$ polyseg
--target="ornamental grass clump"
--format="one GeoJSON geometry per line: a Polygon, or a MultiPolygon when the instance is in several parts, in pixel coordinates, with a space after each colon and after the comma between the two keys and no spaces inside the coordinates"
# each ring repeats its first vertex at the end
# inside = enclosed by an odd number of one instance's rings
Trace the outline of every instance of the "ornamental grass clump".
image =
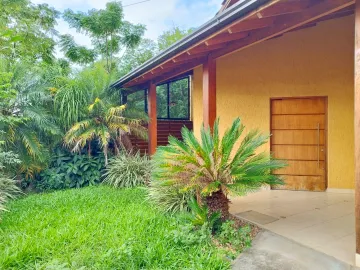
{"type": "Polygon", "coordinates": [[[108,184],[117,188],[129,188],[139,186],[143,186],[148,185],[150,181],[151,169],[151,163],[148,156],[144,155],[142,156],[139,151],[134,154],[125,152],[120,153],[120,154],[110,161],[105,171],[104,177],[104,183],[108,184]]]}
{"type": "Polygon", "coordinates": [[[245,127],[238,117],[233,123],[231,127],[227,129],[221,138],[219,134],[219,119],[214,124],[213,130],[202,127],[200,140],[196,138],[193,132],[185,127],[182,130],[182,141],[169,136],[169,145],[159,147],[153,158],[154,162],[153,179],[163,186],[170,186],[178,188],[182,192],[193,191],[202,202],[208,206],[210,216],[216,212],[220,212],[222,221],[229,218],[229,201],[228,196],[230,192],[241,196],[248,192],[258,190],[263,184],[276,185],[284,184],[279,176],[271,173],[272,171],[287,166],[283,161],[275,159],[268,152],[258,152],[259,148],[268,142],[269,135],[264,135],[255,129],[244,134],[245,127]]]}
{"type": "Polygon", "coordinates": [[[21,193],[21,190],[17,187],[15,182],[13,179],[1,176],[0,177],[0,212],[5,211],[6,211],[5,204],[8,200],[13,199],[17,194],[21,193]]]}

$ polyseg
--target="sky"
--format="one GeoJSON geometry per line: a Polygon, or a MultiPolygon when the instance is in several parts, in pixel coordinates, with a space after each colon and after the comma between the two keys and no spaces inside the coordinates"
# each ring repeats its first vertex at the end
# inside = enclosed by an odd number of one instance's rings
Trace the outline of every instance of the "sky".
{"type": "MultiPolygon", "coordinates": [[[[145,37],[155,40],[165,31],[170,29],[174,26],[178,26],[181,28],[186,29],[194,27],[198,27],[213,17],[220,8],[222,0],[150,0],[146,2],[133,5],[132,4],[144,1],[146,0],[122,0],[124,11],[125,19],[133,23],[140,23],[146,25],[147,29],[145,37]]],[[[32,0],[33,3],[46,3],[62,12],[66,9],[71,9],[74,11],[81,11],[85,12],[91,9],[103,9],[108,1],[104,0],[32,0]]],[[[74,36],[77,43],[81,45],[90,45],[90,40],[86,37],[69,28],[67,23],[60,19],[57,28],[60,34],[70,34],[74,36]]]]}

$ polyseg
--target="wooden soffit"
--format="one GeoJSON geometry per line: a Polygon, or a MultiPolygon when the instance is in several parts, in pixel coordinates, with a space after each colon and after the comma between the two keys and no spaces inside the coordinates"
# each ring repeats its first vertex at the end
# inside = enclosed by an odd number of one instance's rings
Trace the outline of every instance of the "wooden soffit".
{"type": "Polygon", "coordinates": [[[215,59],[253,45],[282,35],[288,32],[315,26],[318,22],[322,21],[350,15],[354,13],[354,0],[272,0],[238,20],[224,27],[216,33],[201,40],[192,46],[181,52],[141,75],[125,84],[124,87],[131,87],[149,82],[159,83],[172,77],[193,69],[197,66],[202,65],[206,59],[210,56],[215,59]]]}

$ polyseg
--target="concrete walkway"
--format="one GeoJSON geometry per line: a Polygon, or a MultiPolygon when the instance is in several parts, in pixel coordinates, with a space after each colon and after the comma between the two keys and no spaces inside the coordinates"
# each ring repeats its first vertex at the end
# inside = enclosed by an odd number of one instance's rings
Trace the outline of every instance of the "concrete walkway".
{"type": "Polygon", "coordinates": [[[262,231],[255,239],[252,247],[240,255],[240,257],[233,263],[233,270],[353,270],[358,269],[323,253],[314,250],[289,239],[268,231],[262,231]]]}

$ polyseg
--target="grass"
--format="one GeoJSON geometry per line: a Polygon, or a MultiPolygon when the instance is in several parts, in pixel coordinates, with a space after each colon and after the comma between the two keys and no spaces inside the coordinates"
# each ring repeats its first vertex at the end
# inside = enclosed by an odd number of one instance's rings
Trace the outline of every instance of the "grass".
{"type": "Polygon", "coordinates": [[[7,206],[11,212],[4,214],[0,227],[0,269],[99,269],[103,270],[110,269],[229,269],[230,265],[224,258],[222,251],[210,242],[204,241],[181,241],[181,228],[185,221],[176,216],[167,216],[159,212],[145,200],[145,189],[114,189],[110,187],[101,186],[74,190],[60,191],[52,193],[32,195],[12,202],[7,206]]]}

